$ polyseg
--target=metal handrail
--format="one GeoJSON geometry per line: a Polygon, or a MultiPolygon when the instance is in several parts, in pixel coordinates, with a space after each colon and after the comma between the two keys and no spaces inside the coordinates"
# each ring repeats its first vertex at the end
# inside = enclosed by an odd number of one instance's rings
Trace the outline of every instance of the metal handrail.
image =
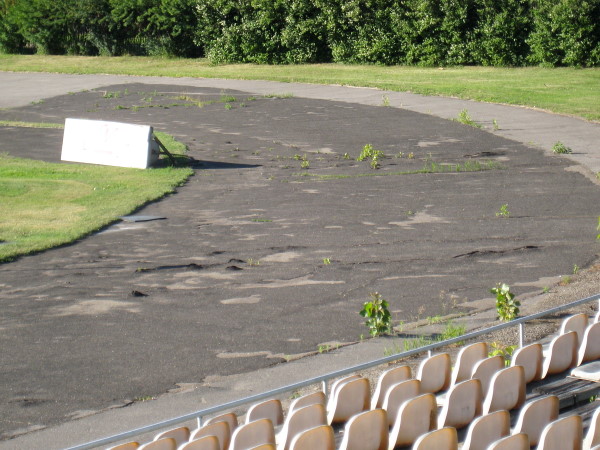
{"type": "Polygon", "coordinates": [[[197,420],[200,427],[203,416],[209,415],[234,408],[242,405],[277,396],[281,394],[319,383],[323,383],[324,387],[323,391],[326,392],[326,384],[329,380],[422,353],[487,334],[495,331],[514,326],[519,325],[519,340],[520,346],[524,346],[523,327],[525,322],[537,319],[593,301],[598,300],[600,309],[600,293],[592,296],[563,305],[496,325],[477,331],[470,332],[463,335],[400,353],[388,356],[308,379],[268,391],[194,412],[111,436],[71,447],[66,450],[86,450],[112,443],[191,420],[197,420]]]}

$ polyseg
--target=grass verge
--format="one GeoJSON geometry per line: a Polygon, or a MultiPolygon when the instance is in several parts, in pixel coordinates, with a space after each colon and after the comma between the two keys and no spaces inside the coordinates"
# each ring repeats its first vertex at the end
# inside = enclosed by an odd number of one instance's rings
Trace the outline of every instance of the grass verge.
{"type": "Polygon", "coordinates": [[[529,67],[523,68],[467,67],[429,68],[406,66],[389,66],[330,64],[278,65],[235,64],[214,66],[204,59],[174,59],[151,57],[100,57],[21,55],[2,55],[0,57],[0,67],[6,71],[55,72],[81,74],[115,74],[184,77],[197,77],[264,80],[373,87],[389,90],[448,96],[491,102],[528,106],[565,114],[579,116],[589,120],[600,121],[600,69],[554,68],[529,67]]]}
{"type": "MultiPolygon", "coordinates": [[[[0,156],[0,251],[0,262],[10,261],[17,257],[75,241],[113,222],[119,217],[130,213],[145,203],[159,199],[184,183],[193,172],[189,167],[172,167],[152,169],[137,169],[79,164],[50,163],[14,157],[5,154],[0,156]]],[[[186,147],[166,134],[157,133],[170,152],[181,155],[186,147]]]]}

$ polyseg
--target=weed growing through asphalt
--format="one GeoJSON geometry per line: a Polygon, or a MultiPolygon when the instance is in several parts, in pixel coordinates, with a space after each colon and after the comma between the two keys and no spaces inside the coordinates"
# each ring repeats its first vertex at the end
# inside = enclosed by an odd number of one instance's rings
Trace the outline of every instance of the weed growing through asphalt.
{"type": "Polygon", "coordinates": [[[428,324],[431,325],[438,324],[442,322],[442,317],[439,315],[435,315],[437,316],[428,316],[426,319],[428,324]]]}
{"type": "Polygon", "coordinates": [[[493,119],[492,124],[493,122],[493,129],[494,131],[498,131],[500,128],[496,119],[493,119]]]}
{"type": "Polygon", "coordinates": [[[304,169],[309,169],[310,165],[309,161],[306,159],[301,162],[301,168],[304,169]]]}
{"type": "MultiPolygon", "coordinates": [[[[445,327],[440,336],[440,340],[447,340],[455,338],[465,334],[466,332],[466,326],[461,324],[456,324],[452,321],[448,321],[445,327]]],[[[458,345],[462,345],[462,342],[459,342],[458,345]]]]}
{"type": "Polygon", "coordinates": [[[248,258],[246,262],[248,265],[252,266],[256,266],[260,265],[260,261],[256,259],[252,258],[248,258]]]}
{"type": "Polygon", "coordinates": [[[382,105],[380,106],[386,107],[390,107],[390,101],[388,96],[387,95],[383,95],[382,98],[382,105]]]}
{"type": "Polygon", "coordinates": [[[510,213],[508,209],[508,204],[503,204],[498,212],[496,212],[496,217],[501,217],[508,218],[510,215],[510,213]]]}
{"type": "Polygon", "coordinates": [[[323,264],[327,265],[331,264],[331,259],[327,257],[322,259],[323,263],[323,264]]]}
{"type": "MultiPolygon", "coordinates": [[[[597,231],[599,231],[600,232],[600,215],[598,218],[597,231]]],[[[596,238],[598,240],[600,240],[600,233],[599,233],[596,238]]]]}
{"type": "Polygon", "coordinates": [[[561,142],[557,141],[552,147],[552,149],[553,153],[558,154],[568,154],[572,153],[572,149],[561,142]]]}
{"type": "Polygon", "coordinates": [[[380,168],[379,160],[386,156],[382,151],[374,149],[374,147],[370,144],[366,144],[363,148],[360,154],[356,161],[362,161],[366,159],[371,159],[370,164],[371,168],[376,169],[380,168]]]}
{"type": "Polygon", "coordinates": [[[103,96],[103,98],[119,98],[121,97],[121,93],[120,91],[116,91],[112,92],[113,91],[107,91],[103,96]]]}
{"type": "Polygon", "coordinates": [[[229,103],[225,103],[224,107],[226,110],[230,110],[232,109],[232,105],[229,103]]]}
{"type": "Polygon", "coordinates": [[[574,264],[573,267],[573,273],[575,276],[578,272],[580,268],[577,264],[574,264]]]}
{"type": "Polygon", "coordinates": [[[520,302],[515,299],[515,295],[510,291],[510,287],[506,284],[502,283],[498,283],[495,287],[490,290],[490,292],[496,295],[496,310],[501,321],[509,321],[517,318],[519,312],[520,302]]]}
{"type": "Polygon", "coordinates": [[[272,222],[272,220],[271,219],[261,218],[252,218],[251,220],[252,222],[265,223],[272,222]]]}
{"type": "Polygon", "coordinates": [[[511,358],[514,351],[517,347],[516,345],[509,345],[507,346],[495,341],[489,344],[490,351],[488,353],[488,357],[498,356],[502,356],[504,359],[505,366],[509,368],[511,358]]]}
{"type": "Polygon", "coordinates": [[[350,155],[348,153],[344,153],[343,158],[344,159],[348,160],[350,159],[350,155]]]}
{"type": "Polygon", "coordinates": [[[291,93],[273,93],[271,94],[266,94],[262,97],[267,98],[282,99],[293,98],[295,94],[291,93]]]}
{"type": "Polygon", "coordinates": [[[363,309],[358,313],[367,319],[365,324],[369,329],[370,335],[374,337],[386,333],[390,333],[392,330],[392,323],[391,314],[388,308],[390,304],[377,292],[369,293],[371,299],[363,304],[363,309]]]}
{"type": "Polygon", "coordinates": [[[463,124],[471,126],[477,128],[481,128],[481,125],[474,121],[471,117],[466,109],[464,109],[459,112],[458,117],[454,120],[463,124]]]}

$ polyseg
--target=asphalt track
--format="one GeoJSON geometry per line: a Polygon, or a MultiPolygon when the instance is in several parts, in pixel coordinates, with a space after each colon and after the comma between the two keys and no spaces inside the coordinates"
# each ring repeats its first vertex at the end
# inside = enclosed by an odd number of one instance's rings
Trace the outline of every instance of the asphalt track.
{"type": "MultiPolygon", "coordinates": [[[[0,443],[1,448],[31,448],[36,439],[45,439],[53,449],[84,440],[64,431],[86,426],[84,415],[100,421],[99,411],[122,412],[131,400],[178,390],[191,398],[242,394],[225,381],[231,374],[250,374],[332,342],[352,343],[365,331],[357,312],[370,291],[379,290],[390,300],[397,321],[456,311],[468,312],[488,299],[488,289],[498,281],[508,281],[520,295],[532,294],[578,266],[583,268],[598,258],[594,239],[599,190],[592,172],[600,171],[600,126],[580,120],[527,109],[357,88],[221,80],[0,73],[0,120],[63,122],[65,117],[85,117],[149,124],[186,142],[198,172],[179,192],[138,212],[167,218],[141,224],[119,223],[77,243],[0,266],[2,347],[1,430],[4,438],[23,436],[0,443]],[[405,175],[393,174],[420,168],[428,161],[462,165],[466,160],[495,161],[504,168],[481,172],[405,175]],[[367,142],[389,155],[377,172],[354,159],[367,142]],[[448,121],[464,108],[488,130],[481,130],[448,121]],[[575,150],[568,158],[551,155],[550,146],[560,139],[575,150]],[[216,102],[201,108],[177,105],[184,96],[216,102]],[[512,216],[505,220],[495,214],[507,202],[512,216]],[[303,170],[295,155],[309,159],[310,169],[303,170]],[[391,108],[381,107],[382,95],[388,96],[391,108]],[[223,94],[236,97],[226,109],[223,94]],[[105,92],[121,93],[107,99],[105,92]],[[491,130],[494,119],[501,129],[491,130]]],[[[60,153],[62,131],[0,128],[0,150],[16,155],[56,161],[60,153]]],[[[175,415],[189,411],[173,400],[175,394],[162,400],[173,404],[157,413],[175,415]]],[[[135,421],[132,406],[127,420],[135,421]]]]}

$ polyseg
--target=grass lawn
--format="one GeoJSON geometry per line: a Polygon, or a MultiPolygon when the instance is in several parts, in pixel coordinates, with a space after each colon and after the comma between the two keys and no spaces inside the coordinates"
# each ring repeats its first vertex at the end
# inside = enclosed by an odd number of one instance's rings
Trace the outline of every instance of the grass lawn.
{"type": "Polygon", "coordinates": [[[145,57],[99,57],[20,55],[0,55],[0,70],[72,73],[101,73],[158,76],[250,79],[373,87],[389,90],[458,97],[466,99],[527,106],[580,117],[600,122],[600,68],[581,69],[573,68],[542,68],[538,67],[516,68],[472,67],[426,68],[421,67],[331,64],[284,65],[277,66],[248,64],[212,66],[206,59],[176,59],[145,57]]]}
{"type": "MultiPolygon", "coordinates": [[[[161,198],[185,182],[192,172],[189,168],[136,169],[79,164],[50,163],[13,157],[6,155],[0,155],[0,254],[0,261],[9,261],[17,256],[39,251],[74,241],[113,222],[120,216],[130,213],[145,203],[161,198]]],[[[156,133],[171,153],[182,154],[186,147],[164,134],[156,133]]]]}

